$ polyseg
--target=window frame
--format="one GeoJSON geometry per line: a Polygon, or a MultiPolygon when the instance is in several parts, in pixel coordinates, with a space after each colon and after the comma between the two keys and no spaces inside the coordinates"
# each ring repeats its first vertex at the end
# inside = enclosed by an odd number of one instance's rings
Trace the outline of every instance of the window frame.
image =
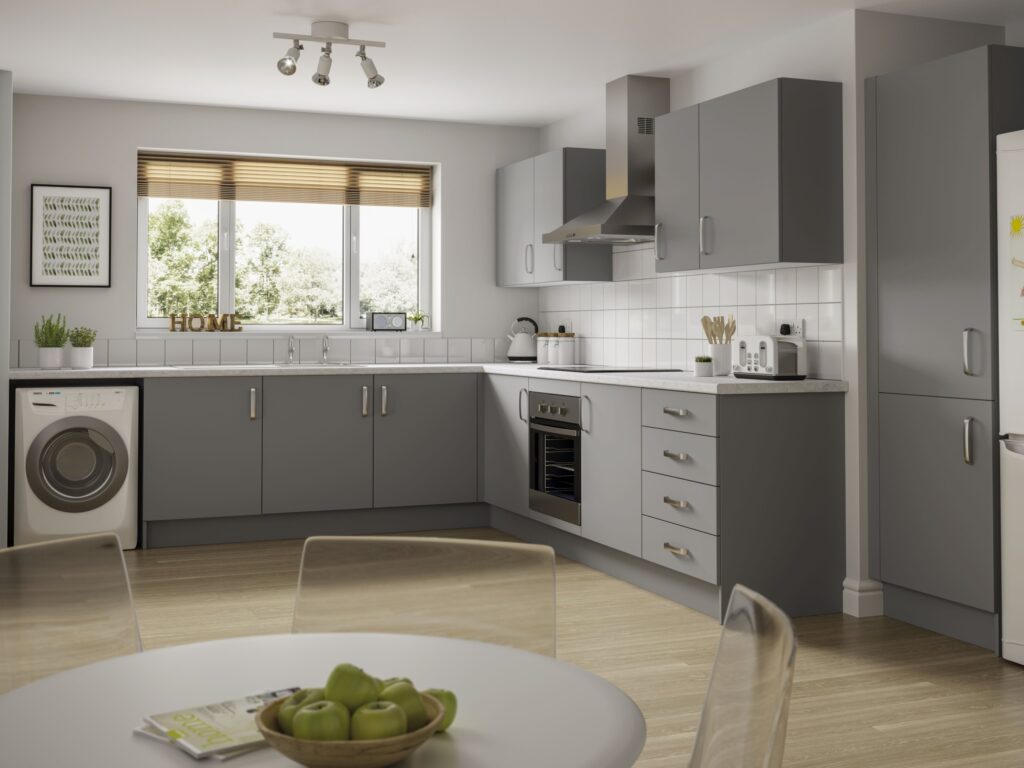
{"type": "MultiPolygon", "coordinates": [[[[359,217],[353,215],[354,205],[342,205],[342,222],[344,286],[343,293],[344,308],[343,323],[295,324],[244,324],[245,332],[276,335],[324,332],[366,334],[365,317],[360,318],[359,285],[359,217]]],[[[217,292],[218,314],[234,311],[235,273],[235,200],[218,200],[218,281],[217,292]]],[[[148,226],[150,197],[139,197],[137,212],[137,328],[141,331],[169,330],[169,317],[148,318],[149,263],[148,226]]],[[[423,329],[434,330],[432,309],[433,291],[432,225],[434,208],[418,208],[417,254],[419,308],[427,317],[423,329]]]]}

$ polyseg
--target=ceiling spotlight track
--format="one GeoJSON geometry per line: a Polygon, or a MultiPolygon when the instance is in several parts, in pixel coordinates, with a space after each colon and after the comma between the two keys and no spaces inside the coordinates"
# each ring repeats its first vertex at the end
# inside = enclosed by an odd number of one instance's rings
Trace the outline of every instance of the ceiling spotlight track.
{"type": "Polygon", "coordinates": [[[313,42],[322,44],[321,53],[312,81],[317,85],[326,86],[330,83],[329,75],[332,63],[331,54],[333,45],[349,45],[358,46],[356,57],[360,59],[362,69],[367,78],[367,86],[372,89],[378,88],[385,82],[385,78],[380,75],[373,61],[366,54],[366,47],[385,48],[385,42],[349,38],[349,23],[338,21],[313,21],[310,34],[275,32],[272,37],[291,41],[291,46],[277,64],[278,71],[287,76],[291,76],[296,72],[303,42],[313,42]]]}

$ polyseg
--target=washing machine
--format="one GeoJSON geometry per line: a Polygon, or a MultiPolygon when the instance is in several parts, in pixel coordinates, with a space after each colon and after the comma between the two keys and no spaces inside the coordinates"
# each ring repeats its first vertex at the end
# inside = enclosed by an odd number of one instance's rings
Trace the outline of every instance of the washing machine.
{"type": "Polygon", "coordinates": [[[138,388],[133,386],[60,388],[59,386],[15,389],[14,495],[13,532],[15,545],[44,541],[68,536],[102,532],[116,532],[124,549],[135,549],[138,536],[138,388]]]}

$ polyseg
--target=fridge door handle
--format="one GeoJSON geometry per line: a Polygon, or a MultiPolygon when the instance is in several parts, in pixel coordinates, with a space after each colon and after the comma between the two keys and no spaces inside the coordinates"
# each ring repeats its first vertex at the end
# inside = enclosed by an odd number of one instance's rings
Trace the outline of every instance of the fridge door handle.
{"type": "Polygon", "coordinates": [[[968,417],[963,420],[963,460],[965,464],[970,465],[974,464],[973,452],[971,434],[971,426],[974,418],[968,417]]]}

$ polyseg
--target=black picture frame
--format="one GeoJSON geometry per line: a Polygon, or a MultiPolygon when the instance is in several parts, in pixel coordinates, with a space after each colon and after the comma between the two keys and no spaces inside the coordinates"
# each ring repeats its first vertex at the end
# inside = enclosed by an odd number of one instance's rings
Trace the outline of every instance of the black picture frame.
{"type": "Polygon", "coordinates": [[[107,288],[111,287],[112,187],[103,186],[53,184],[32,184],[30,190],[30,287],[78,287],[107,288]],[[42,221],[43,208],[42,202],[47,190],[63,190],[62,197],[69,198],[95,199],[99,201],[97,244],[98,254],[97,271],[96,275],[47,275],[44,269],[43,240],[44,231],[42,221]]]}

